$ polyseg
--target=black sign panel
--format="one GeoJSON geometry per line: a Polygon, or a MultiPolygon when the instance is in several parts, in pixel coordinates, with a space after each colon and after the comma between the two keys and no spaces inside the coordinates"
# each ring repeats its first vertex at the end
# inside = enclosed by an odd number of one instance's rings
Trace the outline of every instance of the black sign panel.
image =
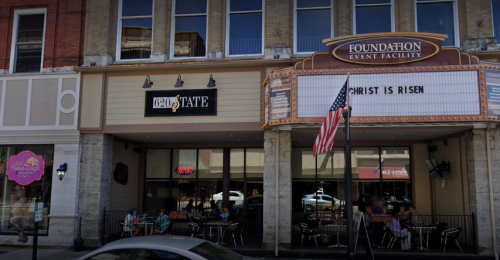
{"type": "Polygon", "coordinates": [[[177,90],[155,91],[146,91],[145,112],[145,117],[164,116],[192,116],[213,115],[217,115],[217,89],[204,89],[200,90],[177,90]]]}

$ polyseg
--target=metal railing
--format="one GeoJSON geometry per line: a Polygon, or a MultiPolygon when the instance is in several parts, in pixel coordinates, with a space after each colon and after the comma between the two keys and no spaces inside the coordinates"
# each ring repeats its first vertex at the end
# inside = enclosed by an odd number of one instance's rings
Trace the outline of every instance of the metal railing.
{"type": "MultiPolygon", "coordinates": [[[[210,225],[209,221],[217,221],[221,219],[218,212],[206,212],[203,214],[195,214],[196,216],[190,220],[186,219],[171,219],[171,227],[168,232],[172,235],[191,236],[216,242],[222,239],[217,231],[218,225],[210,225]],[[196,229],[194,233],[192,223],[196,223],[196,229]]],[[[236,237],[236,243],[238,248],[242,247],[241,240],[239,235],[240,233],[243,240],[244,248],[261,248],[263,228],[262,221],[262,212],[231,212],[228,220],[239,225],[236,237]]],[[[129,211],[114,211],[104,209],[104,216],[102,224],[101,242],[104,244],[120,239],[123,233],[123,226],[119,223],[124,221],[129,211]]],[[[147,214],[147,219],[152,222],[157,219],[159,212],[151,211],[153,212],[143,212],[137,215],[147,214]]],[[[228,247],[234,247],[234,242],[230,234],[225,234],[223,239],[228,247]]],[[[148,225],[146,229],[142,227],[141,235],[150,235],[152,225],[148,225]]],[[[227,228],[223,226],[221,232],[224,232],[227,228]]],[[[125,234],[126,238],[130,234],[125,234]]]]}
{"type": "Polygon", "coordinates": [[[311,36],[297,37],[297,51],[300,52],[310,52],[323,51],[327,51],[329,47],[324,44],[323,44],[322,40],[330,38],[330,35],[325,35],[323,36],[311,36]]]}
{"type": "Polygon", "coordinates": [[[229,55],[243,55],[262,54],[262,47],[263,45],[262,38],[258,38],[256,39],[252,39],[230,40],[229,43],[229,55]]]}
{"type": "MultiPolygon", "coordinates": [[[[382,222],[371,222],[371,216],[364,214],[372,246],[377,250],[390,250],[392,243],[392,250],[406,250],[410,251],[425,250],[436,252],[461,253],[461,249],[466,253],[477,253],[477,246],[475,224],[475,217],[474,212],[470,215],[408,215],[406,219],[394,222],[387,222],[394,218],[387,214],[382,222]],[[410,242],[405,244],[407,238],[410,242]]],[[[341,211],[336,210],[332,211],[322,211],[293,213],[292,242],[293,249],[304,249],[313,248],[322,249],[341,248],[347,245],[346,228],[346,219],[341,211]]],[[[374,217],[374,221],[381,221],[374,217]]]]}
{"type": "Polygon", "coordinates": [[[176,40],[174,44],[174,57],[204,57],[206,54],[206,48],[205,41],[194,41],[176,40]]]}

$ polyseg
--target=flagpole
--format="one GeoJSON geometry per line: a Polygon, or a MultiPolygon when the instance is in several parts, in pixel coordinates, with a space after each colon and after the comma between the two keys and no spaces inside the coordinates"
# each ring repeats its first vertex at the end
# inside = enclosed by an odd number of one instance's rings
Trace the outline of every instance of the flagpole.
{"type": "Polygon", "coordinates": [[[350,73],[347,74],[348,77],[346,98],[348,106],[347,113],[344,113],[345,125],[346,140],[345,151],[346,168],[345,171],[345,186],[346,210],[347,226],[348,248],[348,259],[354,259],[354,236],[353,213],[352,180],[351,152],[350,133],[350,119],[351,107],[349,95],[349,81],[350,73]]]}

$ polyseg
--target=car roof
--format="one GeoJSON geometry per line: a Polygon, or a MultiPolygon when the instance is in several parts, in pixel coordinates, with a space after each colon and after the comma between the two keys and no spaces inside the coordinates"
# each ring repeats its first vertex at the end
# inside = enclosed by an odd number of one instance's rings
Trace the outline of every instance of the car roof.
{"type": "Polygon", "coordinates": [[[188,250],[203,243],[208,241],[195,238],[180,236],[144,236],[140,237],[135,237],[124,239],[118,240],[105,245],[101,249],[107,250],[115,248],[153,248],[158,247],[167,248],[176,248],[186,250],[188,250]]]}

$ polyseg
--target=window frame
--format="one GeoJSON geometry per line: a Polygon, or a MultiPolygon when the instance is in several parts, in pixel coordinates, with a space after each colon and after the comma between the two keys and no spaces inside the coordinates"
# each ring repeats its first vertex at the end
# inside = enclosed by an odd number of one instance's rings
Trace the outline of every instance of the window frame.
{"type": "Polygon", "coordinates": [[[118,2],[117,29],[116,46],[116,50],[115,57],[116,61],[146,61],[151,59],[151,56],[153,52],[154,32],[154,10],[155,0],[152,0],[152,14],[149,16],[126,16],[126,18],[122,17],[123,7],[123,0],[119,0],[118,2]],[[135,59],[122,59],[121,56],[121,43],[122,29],[123,25],[122,23],[123,19],[147,19],[151,17],[152,23],[151,31],[152,29],[151,38],[151,51],[150,56],[149,58],[135,59]]]}
{"type": "Polygon", "coordinates": [[[491,6],[492,19],[493,25],[493,35],[496,39],[497,37],[497,46],[500,46],[500,42],[498,40],[500,37],[500,35],[496,35],[495,24],[494,20],[495,18],[495,14],[493,8],[493,1],[495,0],[491,0],[490,2],[491,6]]]}
{"type": "MultiPolygon", "coordinates": [[[[305,8],[297,8],[297,0],[294,0],[293,15],[293,54],[311,54],[315,53],[315,51],[311,52],[301,52],[297,51],[297,11],[304,10],[319,10],[328,9],[323,7],[305,8]]],[[[330,37],[334,37],[334,0],[330,0],[330,17],[331,33],[330,37]]]]}
{"type": "Polygon", "coordinates": [[[206,0],[207,5],[206,7],[206,11],[205,13],[185,14],[176,15],[175,11],[176,7],[176,1],[178,0],[172,0],[171,20],[170,37],[170,44],[169,59],[180,59],[178,60],[187,59],[205,59],[209,56],[207,56],[208,48],[208,22],[209,4],[209,0],[206,0]],[[205,45],[205,56],[189,57],[175,57],[174,55],[175,39],[175,32],[176,18],[179,17],[192,17],[194,16],[205,16],[206,18],[206,26],[205,30],[206,34],[205,45]]]}
{"type": "MultiPolygon", "coordinates": [[[[459,15],[458,4],[457,0],[432,0],[430,1],[420,2],[420,4],[429,3],[453,2],[453,12],[454,25],[455,41],[455,45],[446,46],[442,45],[442,47],[458,47],[458,49],[461,45],[460,40],[460,32],[459,15]]],[[[418,0],[414,0],[415,16],[415,32],[419,32],[418,29],[418,4],[419,4],[418,0]]]]}
{"type": "Polygon", "coordinates": [[[392,2],[388,4],[356,4],[357,0],[353,0],[353,35],[355,35],[357,34],[356,29],[356,8],[359,7],[365,7],[384,6],[390,6],[391,18],[391,32],[395,32],[395,7],[394,0],[389,0],[392,2]]]}
{"type": "Polygon", "coordinates": [[[19,27],[19,17],[22,15],[27,15],[44,14],[43,36],[42,39],[42,49],[40,69],[38,73],[42,73],[44,68],[43,66],[44,62],[44,57],[45,39],[47,27],[47,8],[34,8],[32,9],[18,9],[14,10],[14,14],[12,30],[11,48],[9,66],[9,74],[28,73],[32,74],[37,72],[15,72],[16,63],[17,59],[17,39],[19,27]]]}
{"type": "Polygon", "coordinates": [[[265,0],[261,0],[262,2],[262,7],[261,11],[241,11],[231,12],[230,9],[230,0],[226,0],[226,19],[225,52],[225,56],[228,57],[243,57],[262,56],[264,55],[265,37],[265,0]],[[262,27],[261,32],[262,36],[261,53],[259,54],[235,54],[231,55],[229,54],[230,48],[229,50],[230,40],[230,15],[233,14],[246,14],[249,13],[261,13],[262,15],[262,27]]]}

